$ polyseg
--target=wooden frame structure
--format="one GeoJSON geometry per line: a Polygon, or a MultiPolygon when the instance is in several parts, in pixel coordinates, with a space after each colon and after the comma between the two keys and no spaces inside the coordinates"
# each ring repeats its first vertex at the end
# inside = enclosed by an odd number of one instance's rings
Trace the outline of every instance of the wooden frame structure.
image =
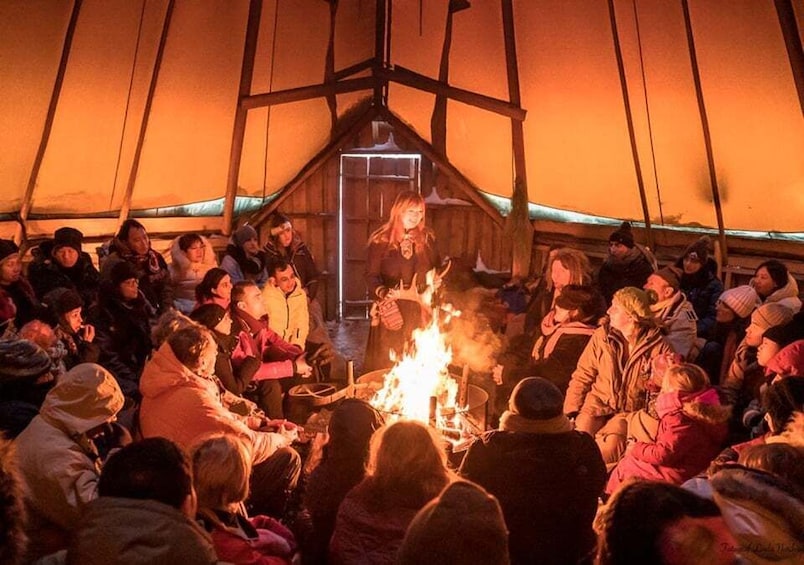
{"type": "MultiPolygon", "coordinates": [[[[225,235],[232,231],[247,114],[249,110],[305,100],[325,98],[332,114],[330,141],[295,177],[279,190],[276,197],[262,210],[250,217],[251,221],[261,221],[286,199],[319,166],[333,155],[359,130],[377,117],[384,119],[463,190],[469,199],[501,225],[504,218],[479,194],[478,188],[449,162],[442,135],[433,135],[431,144],[422,139],[413,129],[393,114],[387,106],[388,84],[394,83],[433,94],[442,106],[449,99],[510,118],[513,162],[512,186],[519,182],[527,186],[527,153],[524,144],[523,122],[528,112],[521,105],[514,30],[515,8],[513,0],[500,0],[503,27],[508,84],[508,99],[496,98],[454,86],[448,80],[449,36],[445,41],[440,78],[435,79],[391,63],[392,1],[375,0],[374,55],[370,58],[340,70],[334,68],[334,22],[338,7],[336,1],[331,0],[329,42],[322,83],[271,92],[252,93],[252,82],[262,8],[262,0],[250,0],[225,191],[223,215],[219,218],[157,218],[144,220],[156,228],[170,222],[188,229],[216,229],[225,235]],[[336,94],[373,91],[371,109],[350,118],[348,123],[338,123],[336,94]]],[[[31,218],[34,193],[46,149],[48,145],[78,18],[82,8],[83,0],[75,0],[62,47],[61,57],[48,108],[44,126],[18,216],[15,237],[18,241],[46,233],[57,220],[31,218]]],[[[126,181],[126,191],[116,220],[80,220],[90,233],[113,231],[128,217],[155,90],[159,81],[161,62],[170,29],[175,0],[168,0],[159,44],[151,76],[133,159],[126,181]]],[[[728,264],[728,252],[714,154],[699,73],[688,0],[681,0],[686,30],[689,55],[699,112],[723,262],[728,264]]],[[[804,56],[801,45],[801,37],[791,0],[773,0],[777,13],[801,107],[804,114],[804,56]]],[[[631,106],[626,85],[613,0],[608,0],[612,40],[616,57],[637,181],[648,242],[653,245],[654,236],[635,142],[631,106]]],[[[431,125],[434,134],[444,127],[443,116],[435,113],[431,125]]],[[[466,2],[450,2],[449,26],[452,12],[466,8],[466,2]]]]}

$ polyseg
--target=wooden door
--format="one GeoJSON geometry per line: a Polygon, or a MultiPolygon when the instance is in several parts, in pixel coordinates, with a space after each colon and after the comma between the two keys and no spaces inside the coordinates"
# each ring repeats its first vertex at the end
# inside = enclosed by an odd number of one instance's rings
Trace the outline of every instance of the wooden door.
{"type": "Polygon", "coordinates": [[[404,190],[420,190],[421,157],[416,154],[343,154],[341,158],[339,192],[339,233],[340,265],[338,313],[341,319],[367,319],[372,299],[368,294],[364,278],[365,272],[367,244],[369,235],[386,221],[391,206],[397,194],[404,190]]]}

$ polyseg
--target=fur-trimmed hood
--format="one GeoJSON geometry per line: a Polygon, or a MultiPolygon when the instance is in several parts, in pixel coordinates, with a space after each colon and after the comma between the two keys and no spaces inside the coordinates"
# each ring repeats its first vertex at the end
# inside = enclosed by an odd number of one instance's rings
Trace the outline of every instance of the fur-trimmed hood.
{"type": "Polygon", "coordinates": [[[799,297],[799,290],[797,282],[793,276],[788,273],[788,280],[786,284],[769,295],[763,302],[767,304],[775,302],[783,305],[789,308],[795,313],[801,310],[802,303],[799,297]]]}
{"type": "Polygon", "coordinates": [[[709,388],[702,392],[682,395],[682,411],[691,418],[711,424],[722,424],[728,421],[733,408],[729,405],[722,405],[720,403],[717,391],[713,388],[709,388]]]}
{"type": "Polygon", "coordinates": [[[785,545],[774,536],[765,536],[771,532],[766,529],[771,520],[776,521],[776,526],[784,529],[796,541],[799,548],[804,541],[804,501],[801,497],[802,493],[781,478],[762,471],[742,468],[726,468],[715,474],[711,480],[715,500],[724,512],[724,517],[739,540],[742,534],[756,536],[770,546],[785,545]],[[752,515],[743,519],[736,515],[746,512],[752,515]],[[736,518],[733,525],[729,518],[736,518]]]}
{"type": "MultiPolygon", "coordinates": [[[[179,236],[173,240],[170,247],[171,263],[170,267],[171,273],[183,273],[191,269],[192,265],[185,252],[179,246],[179,236]]],[[[205,266],[204,272],[209,269],[218,266],[214,249],[208,239],[203,236],[199,236],[205,248],[205,252],[200,265],[205,266]]]]}

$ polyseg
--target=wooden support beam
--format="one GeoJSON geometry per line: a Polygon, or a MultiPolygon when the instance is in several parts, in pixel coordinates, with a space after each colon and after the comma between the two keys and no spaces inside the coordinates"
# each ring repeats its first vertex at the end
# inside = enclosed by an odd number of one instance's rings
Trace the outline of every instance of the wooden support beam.
{"type": "Polygon", "coordinates": [[[691,69],[693,77],[703,134],[713,200],[715,210],[722,256],[722,265],[728,266],[728,250],[721,204],[709,124],[703,94],[691,21],[688,0],[682,0],[682,5],[690,58],[691,69]]]}
{"type": "MultiPolygon", "coordinates": [[[[512,207],[506,225],[506,235],[512,239],[512,259],[511,264],[512,276],[526,278],[530,273],[531,267],[533,228],[529,218],[527,174],[523,122],[512,118],[511,123],[514,176],[512,186],[512,207]]],[[[516,47],[515,20],[512,0],[501,0],[508,87],[510,101],[514,106],[521,107],[521,100],[516,47]]]]}
{"type": "Polygon", "coordinates": [[[397,117],[384,106],[380,111],[381,117],[394,128],[394,133],[404,139],[428,159],[437,165],[440,171],[447,175],[464,194],[467,198],[488,214],[497,225],[503,226],[504,219],[497,209],[493,206],[480,195],[479,188],[470,181],[442,155],[436,152],[434,148],[425,140],[418,135],[413,129],[397,117]]]}
{"type": "Polygon", "coordinates": [[[373,69],[374,61],[373,57],[335,72],[333,75],[333,80],[340,80],[367,70],[373,69]]]}
{"type": "Polygon", "coordinates": [[[774,0],[774,2],[781,28],[784,38],[790,64],[799,99],[802,114],[804,114],[804,51],[802,48],[802,40],[791,0],[774,0]]]}
{"type": "Polygon", "coordinates": [[[638,150],[636,136],[626,78],[616,19],[614,0],[608,0],[609,13],[613,42],[619,77],[632,156],[646,231],[647,244],[649,248],[654,249],[655,245],[653,239],[651,220],[638,150]]]}
{"type": "Polygon", "coordinates": [[[19,213],[19,225],[15,235],[15,239],[19,244],[25,236],[27,219],[31,211],[36,184],[50,136],[70,54],[75,31],[83,0],[74,0],[73,6],[65,35],[61,56],[51,95],[41,138],[34,159],[19,213]]]}
{"type": "MultiPolygon", "coordinates": [[[[442,94],[436,94],[436,97],[432,112],[430,125],[432,146],[438,152],[446,156],[447,136],[447,97],[442,94]]],[[[439,82],[443,84],[448,84],[449,78],[449,55],[451,46],[453,22],[453,13],[450,9],[447,14],[446,26],[439,68],[439,82]]]]}
{"type": "MultiPolygon", "coordinates": [[[[378,78],[380,70],[387,66],[390,48],[390,31],[389,27],[390,7],[388,0],[376,0],[375,21],[375,43],[373,72],[374,78],[378,78]]],[[[373,95],[374,105],[378,107],[383,105],[387,97],[387,84],[375,82],[373,95]]]]}
{"type": "Polygon", "coordinates": [[[360,77],[362,78],[349,79],[295,88],[274,92],[246,96],[242,98],[239,105],[241,109],[246,110],[330,96],[337,94],[362,90],[371,90],[376,86],[376,80],[372,77],[360,77]]]}
{"type": "Polygon", "coordinates": [[[520,121],[524,121],[527,112],[520,107],[509,102],[455,87],[443,83],[397,65],[392,69],[378,69],[378,77],[390,81],[438,95],[444,96],[460,102],[499,114],[520,121]]]}
{"type": "Polygon", "coordinates": [[[363,114],[358,117],[320,152],[308,162],[302,170],[284,187],[279,191],[279,195],[268,204],[248,217],[248,222],[252,225],[260,225],[316,171],[333,156],[351,139],[370,123],[378,114],[376,107],[370,105],[363,114]]]}
{"type": "MultiPolygon", "coordinates": [[[[330,4],[330,25],[328,43],[325,59],[324,82],[326,84],[334,81],[335,52],[335,36],[338,2],[333,0],[330,4]]],[[[328,93],[326,97],[327,105],[330,112],[331,125],[330,126],[330,138],[334,135],[338,117],[337,108],[337,96],[333,93],[328,93]]]]}
{"type": "Polygon", "coordinates": [[[132,197],[147,129],[151,113],[151,109],[166,44],[175,3],[175,0],[170,0],[167,5],[159,43],[152,72],[136,145],[127,181],[126,188],[118,218],[118,228],[127,219],[130,211],[132,197]]]}
{"type": "Polygon", "coordinates": [[[250,0],[239,91],[234,124],[233,129],[222,223],[222,232],[227,235],[231,233],[235,199],[238,186],[239,173],[246,126],[247,110],[242,104],[242,100],[250,94],[252,82],[262,8],[262,0],[250,0]]]}
{"type": "MultiPolygon", "coordinates": [[[[66,226],[74,227],[82,232],[85,238],[104,238],[111,237],[119,230],[117,217],[95,218],[71,218],[28,219],[27,240],[52,237],[56,229],[66,226]]],[[[220,229],[220,216],[188,217],[175,217],[162,216],[158,217],[136,217],[137,221],[144,225],[149,235],[168,234],[177,234],[196,232],[208,234],[219,233],[220,229]]],[[[4,232],[4,223],[0,222],[0,235],[4,232]]]]}

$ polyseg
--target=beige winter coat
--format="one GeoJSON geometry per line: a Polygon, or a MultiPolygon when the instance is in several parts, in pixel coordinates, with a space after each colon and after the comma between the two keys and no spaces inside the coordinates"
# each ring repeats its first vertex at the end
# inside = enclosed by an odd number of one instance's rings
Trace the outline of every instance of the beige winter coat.
{"type": "Polygon", "coordinates": [[[607,324],[596,329],[580,358],[571,378],[564,403],[564,412],[568,414],[578,412],[591,417],[606,417],[617,413],[637,411],[646,407],[646,386],[651,376],[651,362],[656,355],[674,352],[658,328],[652,328],[641,335],[630,354],[625,354],[625,339],[615,330],[610,329],[607,324]]]}
{"type": "Polygon", "coordinates": [[[97,497],[97,487],[101,468],[99,459],[90,442],[81,438],[82,434],[113,419],[124,404],[124,397],[114,377],[100,365],[87,363],[78,365],[63,375],[46,396],[39,414],[15,440],[21,477],[26,500],[33,514],[33,523],[41,522],[56,530],[70,531],[75,528],[84,506],[97,497]]]}

